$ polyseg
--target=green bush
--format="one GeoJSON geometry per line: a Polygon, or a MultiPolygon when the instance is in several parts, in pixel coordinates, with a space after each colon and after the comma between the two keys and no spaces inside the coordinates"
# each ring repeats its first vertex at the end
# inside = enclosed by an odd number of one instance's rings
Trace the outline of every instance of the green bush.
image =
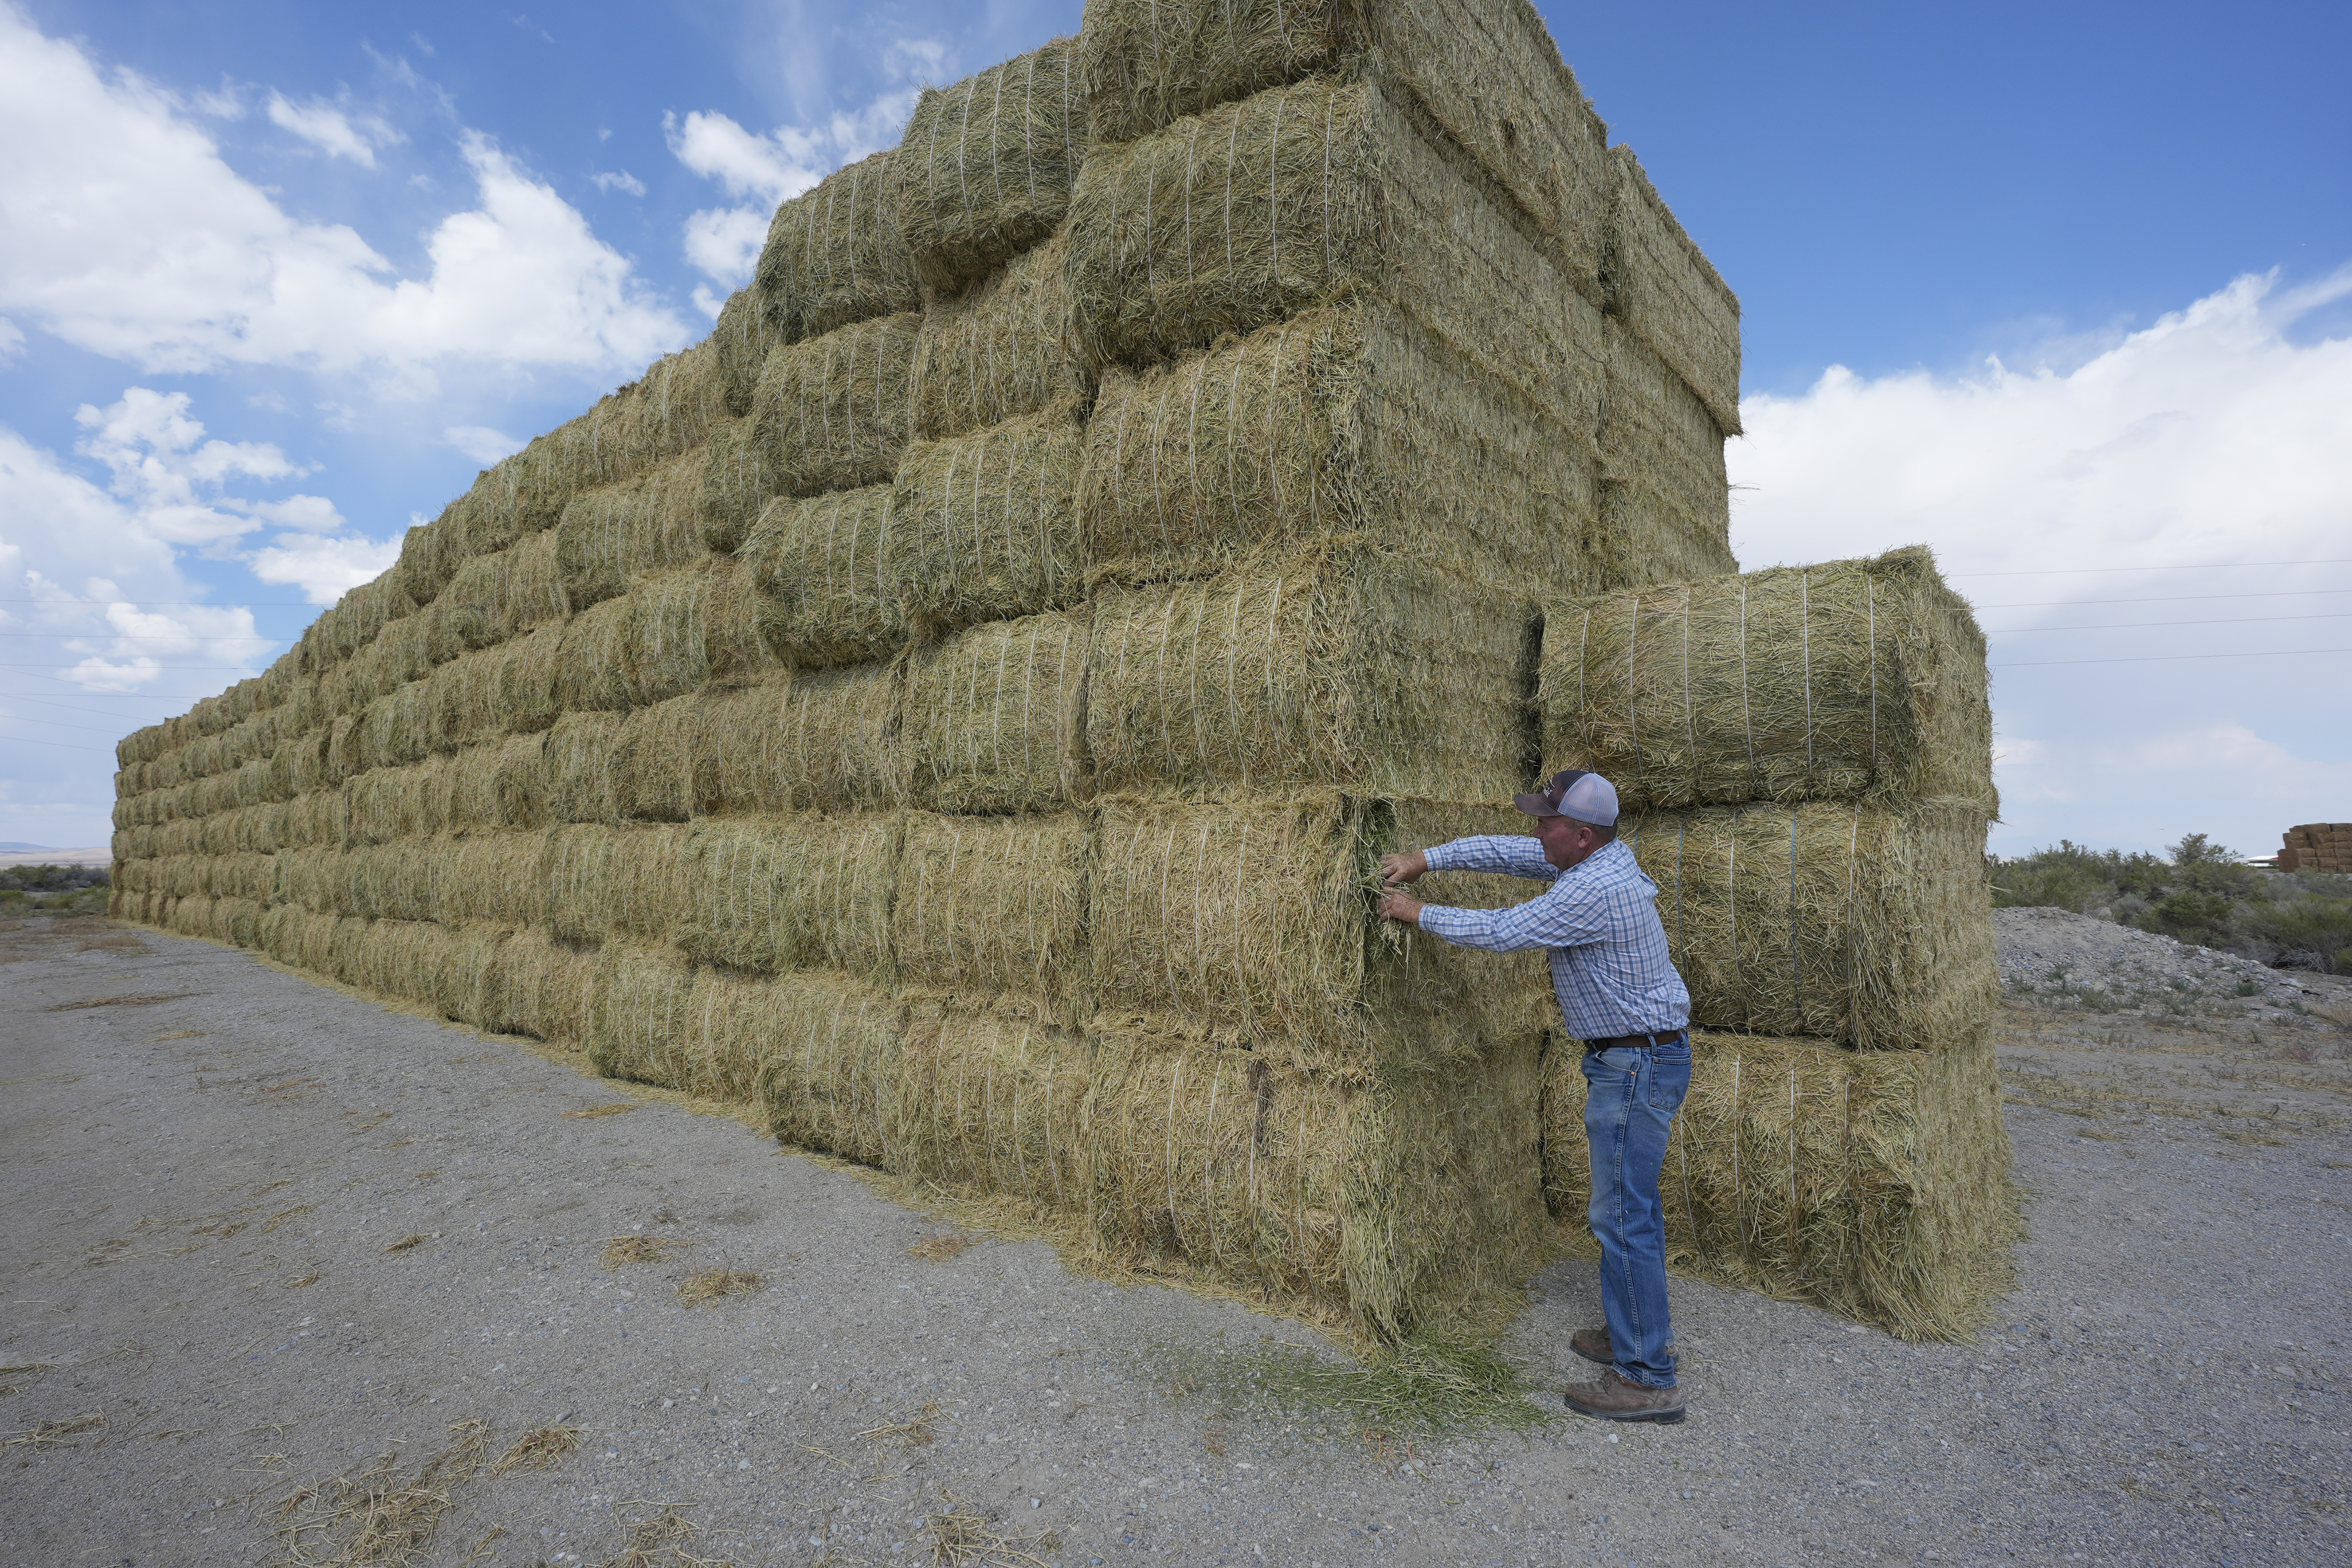
{"type": "Polygon", "coordinates": [[[2054,907],[2108,919],[2199,945],[2237,952],[2273,965],[2352,974],[2352,877],[2313,872],[2282,874],[2242,864],[2235,853],[2201,834],[2189,834],[2169,847],[2169,858],[2084,847],[2068,840],[2022,857],[1990,859],[1995,907],[2054,907]]]}

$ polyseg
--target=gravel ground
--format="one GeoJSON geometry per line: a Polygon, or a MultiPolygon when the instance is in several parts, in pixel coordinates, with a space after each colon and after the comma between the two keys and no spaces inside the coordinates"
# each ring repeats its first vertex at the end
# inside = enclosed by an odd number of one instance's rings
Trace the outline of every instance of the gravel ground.
{"type": "MultiPolygon", "coordinates": [[[[282,1528],[371,1499],[378,1540],[438,1563],[608,1563],[667,1528],[695,1558],[744,1563],[1438,1563],[1935,1562],[2324,1563],[2346,1562],[2347,1198],[2346,1031],[2316,1010],[2238,1016],[2011,1002],[2003,1052],[2030,1227],[2014,1290],[1978,1345],[1906,1345],[1814,1310],[1678,1279],[1673,1289],[1693,1415],[1681,1427],[1615,1430],[1562,1415],[1537,1431],[1405,1447],[1366,1440],[1339,1412],[1269,1413],[1237,1393],[1269,1346],[1319,1344],[1298,1325],[1157,1286],[1120,1286],[1070,1272],[1043,1245],[987,1239],[936,1262],[909,1254],[940,1225],[723,1118],[632,1099],[559,1061],[304,981],[247,953],[89,921],[0,929],[9,1006],[0,1028],[0,1157],[13,1201],[0,1221],[11,1286],[0,1335],[0,1536],[21,1563],[198,1565],[325,1560],[353,1543],[352,1524],[288,1537],[282,1528]],[[527,1431],[575,1426],[581,1445],[543,1468],[490,1464],[527,1431]],[[698,1269],[756,1271],[762,1288],[687,1308],[678,1288],[698,1269]],[[955,1555],[924,1518],[960,1510],[985,1538],[1028,1546],[955,1555]],[[610,1268],[601,1257],[616,1235],[691,1241],[653,1262],[610,1268]]],[[[1563,1263],[1543,1277],[1509,1346],[1552,1386],[1575,1369],[1567,1335],[1598,1316],[1591,1267],[1563,1263]]],[[[2032,963],[2089,952],[2106,934],[2004,916],[2042,944],[2032,963]]]]}
{"type": "Polygon", "coordinates": [[[2305,972],[2273,970],[2251,959],[2179,942],[2173,939],[2055,908],[1996,910],[1994,917],[2000,969],[2009,995],[2038,1005],[2101,1015],[2129,1013],[2149,1017],[2242,1019],[2277,1027],[2306,1022],[2323,1032],[2343,1026],[2345,1020],[2333,1016],[2352,994],[2352,981],[2305,972]]]}

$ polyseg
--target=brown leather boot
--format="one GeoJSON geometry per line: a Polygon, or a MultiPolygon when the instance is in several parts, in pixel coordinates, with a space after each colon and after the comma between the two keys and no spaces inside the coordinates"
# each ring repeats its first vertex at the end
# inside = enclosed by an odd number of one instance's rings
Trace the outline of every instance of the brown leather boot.
{"type": "Polygon", "coordinates": [[[1602,1327],[1578,1330],[1571,1335],[1570,1347],[1574,1352],[1584,1359],[1606,1366],[1613,1366],[1613,1347],[1608,1330],[1602,1327]]]}
{"type": "Polygon", "coordinates": [[[1630,1382],[1612,1370],[1595,1382],[1569,1385],[1564,1392],[1566,1406],[1579,1414],[1602,1420],[1676,1424],[1685,1419],[1684,1398],[1679,1389],[1654,1389],[1630,1382]]]}

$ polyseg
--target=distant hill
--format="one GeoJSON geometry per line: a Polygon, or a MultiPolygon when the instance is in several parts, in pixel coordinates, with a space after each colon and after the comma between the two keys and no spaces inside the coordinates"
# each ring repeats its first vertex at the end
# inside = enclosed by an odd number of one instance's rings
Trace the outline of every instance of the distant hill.
{"type": "Polygon", "coordinates": [[[54,847],[11,841],[0,841],[0,853],[22,854],[50,852],[54,847]]]}

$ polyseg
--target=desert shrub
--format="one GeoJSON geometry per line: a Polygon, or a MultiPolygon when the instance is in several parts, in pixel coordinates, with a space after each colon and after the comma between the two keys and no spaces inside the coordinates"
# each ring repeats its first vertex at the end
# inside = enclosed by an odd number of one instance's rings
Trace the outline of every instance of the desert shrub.
{"type": "Polygon", "coordinates": [[[2168,847],[2168,856],[2090,848],[2067,840],[2024,856],[1990,859],[1995,907],[2054,907],[2096,916],[2205,947],[2235,952],[2273,966],[2352,973],[2352,876],[2306,871],[2284,875],[2243,863],[2236,852],[2196,832],[2168,847]]]}

